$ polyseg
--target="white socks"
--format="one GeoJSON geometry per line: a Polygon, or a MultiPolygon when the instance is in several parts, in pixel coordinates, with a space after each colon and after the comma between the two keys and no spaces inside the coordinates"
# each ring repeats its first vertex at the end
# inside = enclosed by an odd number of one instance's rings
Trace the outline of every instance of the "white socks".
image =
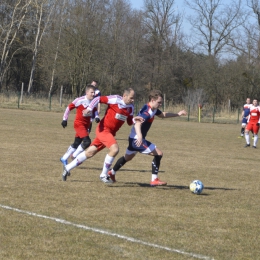
{"type": "Polygon", "coordinates": [[[254,144],[252,145],[256,146],[258,141],[258,135],[255,134],[254,137],[254,144]]]}
{"type": "Polygon", "coordinates": [[[71,146],[70,146],[67,151],[62,157],[62,159],[67,160],[70,156],[73,152],[74,154],[74,152],[76,149],[71,146]]]}
{"type": "Polygon", "coordinates": [[[250,138],[249,140],[250,136],[249,138],[249,133],[245,133],[245,139],[247,144],[250,144],[250,138]]]}
{"type": "Polygon", "coordinates": [[[158,175],[156,174],[152,174],[151,182],[152,181],[154,181],[157,177],[158,179],[158,175]]]}
{"type": "Polygon", "coordinates": [[[85,152],[80,153],[71,163],[70,163],[65,167],[68,172],[79,165],[87,159],[86,154],[85,156],[85,152]]]}
{"type": "Polygon", "coordinates": [[[77,149],[73,154],[73,158],[76,158],[78,154],[79,155],[81,152],[85,151],[84,150],[80,144],[77,149]]]}
{"type": "Polygon", "coordinates": [[[112,157],[107,154],[105,158],[105,159],[102,172],[100,176],[107,176],[108,174],[108,172],[115,158],[116,157],[112,157]]]}

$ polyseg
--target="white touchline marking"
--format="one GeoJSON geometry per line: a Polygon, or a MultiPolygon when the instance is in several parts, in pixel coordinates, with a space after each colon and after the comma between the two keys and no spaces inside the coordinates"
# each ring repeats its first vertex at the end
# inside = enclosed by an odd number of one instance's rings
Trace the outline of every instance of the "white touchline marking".
{"type": "Polygon", "coordinates": [[[120,238],[130,242],[137,243],[151,247],[160,249],[185,255],[195,258],[200,259],[210,260],[214,260],[214,258],[210,258],[210,257],[198,254],[191,253],[180,250],[167,247],[147,242],[130,237],[114,233],[100,229],[95,228],[73,223],[65,220],[53,217],[42,215],[36,213],[18,209],[0,204],[0,207],[6,209],[10,210],[29,215],[37,217],[55,221],[64,224],[69,225],[86,230],[89,230],[94,232],[103,234],[120,238]]]}

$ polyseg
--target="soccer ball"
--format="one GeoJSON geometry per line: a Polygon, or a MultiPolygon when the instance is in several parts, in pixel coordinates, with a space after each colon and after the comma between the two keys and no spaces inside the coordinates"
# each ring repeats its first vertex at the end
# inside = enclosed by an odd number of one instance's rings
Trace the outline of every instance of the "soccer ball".
{"type": "Polygon", "coordinates": [[[191,192],[195,194],[200,194],[203,190],[204,186],[203,183],[199,180],[195,180],[191,182],[189,187],[191,192]]]}

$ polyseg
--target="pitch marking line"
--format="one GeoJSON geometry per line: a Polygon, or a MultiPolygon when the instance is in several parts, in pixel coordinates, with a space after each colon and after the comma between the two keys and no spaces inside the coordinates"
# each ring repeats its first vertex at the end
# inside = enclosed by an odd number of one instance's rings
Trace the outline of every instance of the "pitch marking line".
{"type": "Polygon", "coordinates": [[[4,209],[10,210],[28,215],[46,219],[55,221],[66,225],[70,225],[78,228],[91,231],[102,234],[119,238],[124,240],[143,245],[168,251],[181,254],[184,255],[199,259],[211,260],[215,260],[214,259],[207,256],[187,252],[180,250],[162,246],[155,244],[147,242],[130,237],[110,232],[104,230],[73,223],[65,220],[53,217],[42,215],[36,213],[18,209],[0,204],[0,207],[4,209]]]}

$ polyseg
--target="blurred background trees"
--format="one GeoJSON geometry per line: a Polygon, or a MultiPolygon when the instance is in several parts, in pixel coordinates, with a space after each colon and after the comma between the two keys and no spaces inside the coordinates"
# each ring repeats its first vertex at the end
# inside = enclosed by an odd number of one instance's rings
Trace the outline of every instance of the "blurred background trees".
{"type": "Polygon", "coordinates": [[[99,81],[102,94],[121,94],[123,89],[130,86],[134,88],[139,99],[147,99],[147,93],[154,88],[161,90],[169,103],[183,103],[196,106],[200,103],[208,103],[216,106],[227,105],[230,100],[234,108],[240,106],[247,97],[260,99],[260,5],[258,0],[194,0],[186,1],[186,5],[193,13],[186,17],[177,10],[175,0],[143,0],[143,10],[133,10],[128,0],[0,0],[0,91],[20,91],[23,82],[27,93],[59,93],[62,85],[64,93],[79,96],[83,94],[85,84],[95,79],[99,81]],[[192,29],[190,35],[183,28],[184,19],[188,20],[192,29]]]}

